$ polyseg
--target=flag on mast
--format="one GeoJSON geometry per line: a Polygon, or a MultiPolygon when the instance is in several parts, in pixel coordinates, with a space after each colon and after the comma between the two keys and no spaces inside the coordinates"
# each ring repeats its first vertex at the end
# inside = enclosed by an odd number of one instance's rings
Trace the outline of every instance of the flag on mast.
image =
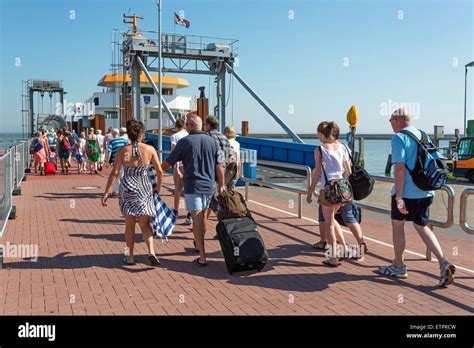
{"type": "Polygon", "coordinates": [[[176,12],[175,14],[175,24],[177,24],[185,26],[187,28],[191,27],[190,26],[190,22],[188,21],[182,17],[180,17],[176,12]]]}

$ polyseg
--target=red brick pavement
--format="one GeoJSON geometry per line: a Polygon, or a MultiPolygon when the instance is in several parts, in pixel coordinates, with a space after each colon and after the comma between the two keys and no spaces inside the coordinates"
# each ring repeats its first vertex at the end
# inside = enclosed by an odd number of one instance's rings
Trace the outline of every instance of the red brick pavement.
{"type": "MultiPolygon", "coordinates": [[[[370,251],[363,262],[346,261],[337,269],[326,268],[321,263],[324,255],[310,247],[317,239],[317,226],[312,220],[295,218],[296,207],[290,208],[287,200],[270,197],[265,189],[252,188],[249,205],[258,224],[270,256],[270,264],[260,273],[245,272],[230,276],[226,270],[217,239],[213,239],[216,221],[211,220],[206,243],[209,259],[208,267],[200,268],[190,262],[196,255],[192,247],[192,234],[188,226],[177,225],[168,244],[155,243],[163,266],[154,269],[146,264],[146,248],[137,232],[136,266],[124,266],[121,261],[125,245],[123,234],[124,224],[118,208],[118,199],[111,199],[108,208],[101,207],[100,200],[107,177],[70,174],[51,177],[28,176],[28,180],[22,183],[22,195],[14,198],[18,214],[17,219],[9,222],[0,244],[37,244],[40,248],[38,261],[10,258],[5,259],[5,269],[0,270],[0,314],[7,315],[49,314],[86,315],[98,314],[215,315],[235,314],[244,315],[279,314],[365,315],[378,314],[397,315],[401,314],[428,315],[467,314],[473,312],[474,300],[472,295],[473,281],[472,239],[455,237],[438,234],[446,254],[451,255],[451,250],[458,251],[449,259],[468,270],[458,269],[456,283],[447,289],[436,288],[438,269],[436,263],[424,261],[419,255],[406,254],[410,277],[406,280],[390,279],[375,272],[377,266],[389,262],[392,255],[392,248],[379,242],[391,244],[390,225],[386,222],[372,218],[365,218],[363,226],[366,236],[380,242],[369,241],[370,251]],[[87,185],[97,186],[101,188],[86,191],[73,188],[87,185]]],[[[407,249],[424,255],[424,247],[415,233],[407,233],[407,249]]],[[[166,201],[171,204],[171,177],[166,177],[163,193],[166,201]]],[[[307,205],[303,208],[305,217],[315,217],[315,208],[307,205]]]]}

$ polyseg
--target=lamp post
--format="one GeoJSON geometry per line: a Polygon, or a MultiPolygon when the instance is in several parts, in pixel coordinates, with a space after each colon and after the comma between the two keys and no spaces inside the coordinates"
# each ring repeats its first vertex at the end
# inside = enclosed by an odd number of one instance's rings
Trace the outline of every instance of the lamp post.
{"type": "Polygon", "coordinates": [[[465,65],[465,85],[464,104],[464,135],[466,138],[467,134],[467,79],[468,67],[473,67],[474,65],[474,61],[471,62],[465,65]]]}
{"type": "Polygon", "coordinates": [[[162,103],[161,97],[162,93],[162,54],[161,31],[161,0],[157,0],[158,16],[158,75],[158,88],[159,92],[158,99],[158,103],[159,107],[158,112],[158,123],[159,127],[158,138],[158,154],[160,162],[162,162],[162,103]]]}

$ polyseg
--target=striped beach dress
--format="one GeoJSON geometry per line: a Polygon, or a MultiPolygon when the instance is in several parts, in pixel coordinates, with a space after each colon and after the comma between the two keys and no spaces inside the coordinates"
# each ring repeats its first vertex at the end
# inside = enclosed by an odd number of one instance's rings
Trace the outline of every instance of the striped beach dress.
{"type": "Polygon", "coordinates": [[[138,145],[135,141],[132,145],[132,156],[139,159],[139,166],[124,166],[124,171],[120,186],[119,204],[121,211],[124,216],[130,215],[135,216],[155,216],[155,211],[153,197],[153,188],[149,176],[149,166],[142,165],[142,158],[138,149],[138,145]]]}

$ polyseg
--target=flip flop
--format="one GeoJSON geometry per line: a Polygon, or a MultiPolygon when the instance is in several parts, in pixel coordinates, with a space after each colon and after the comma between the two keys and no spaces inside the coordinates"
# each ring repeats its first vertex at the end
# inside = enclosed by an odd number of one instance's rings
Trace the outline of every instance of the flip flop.
{"type": "Polygon", "coordinates": [[[199,260],[199,258],[196,258],[193,262],[200,266],[201,267],[206,267],[207,265],[207,263],[201,263],[199,260]]]}
{"type": "Polygon", "coordinates": [[[339,262],[338,261],[337,265],[330,263],[329,260],[326,259],[322,261],[323,264],[329,267],[330,267],[334,268],[339,266],[340,265],[342,264],[339,262]]]}
{"type": "Polygon", "coordinates": [[[149,261],[151,266],[156,267],[160,266],[160,262],[158,258],[157,259],[156,255],[149,255],[148,258],[149,261]]]}
{"type": "Polygon", "coordinates": [[[313,248],[319,250],[326,250],[327,242],[325,241],[319,241],[319,242],[312,245],[313,248]]]}
{"type": "Polygon", "coordinates": [[[135,262],[129,263],[128,261],[128,257],[125,256],[123,259],[123,263],[127,265],[136,265],[136,264],[135,262]]]}

